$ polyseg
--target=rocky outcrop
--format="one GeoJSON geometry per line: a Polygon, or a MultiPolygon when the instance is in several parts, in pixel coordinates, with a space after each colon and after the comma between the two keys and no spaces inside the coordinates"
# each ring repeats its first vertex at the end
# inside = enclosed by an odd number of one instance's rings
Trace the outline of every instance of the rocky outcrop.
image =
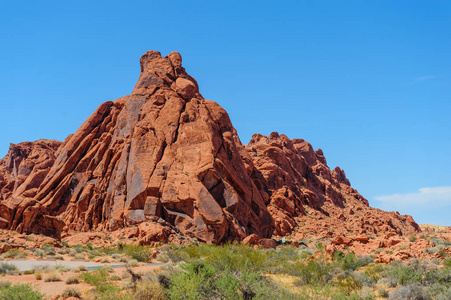
{"type": "Polygon", "coordinates": [[[180,54],[173,52],[164,58],[157,51],[147,51],[140,60],[141,72],[132,94],[103,104],[63,143],[43,140],[12,146],[8,154],[0,163],[0,228],[12,229],[25,233],[38,233],[58,237],[63,233],[65,237],[77,232],[106,231],[133,236],[142,244],[177,240],[174,236],[185,236],[215,243],[231,240],[242,240],[249,236],[272,247],[273,243],[265,240],[274,234],[283,236],[291,234],[301,238],[307,231],[311,234],[336,235],[333,230],[345,236],[351,231],[361,235],[393,231],[399,234],[420,230],[411,217],[372,209],[364,198],[353,188],[340,168],[329,169],[321,150],[314,151],[310,144],[300,139],[291,140],[274,132],[270,136],[254,135],[248,146],[242,145],[226,111],[215,102],[204,99],[200,93],[198,84],[183,68],[180,54]]]}
{"type": "Polygon", "coordinates": [[[352,188],[343,170],[337,167],[331,171],[321,150],[314,151],[309,143],[301,139],[290,140],[287,136],[274,132],[267,136],[255,134],[246,148],[258,173],[254,177],[255,182],[264,195],[270,212],[275,222],[275,229],[274,234],[282,236],[296,234],[301,237],[313,234],[327,236],[366,234],[367,235],[384,234],[388,232],[394,232],[399,235],[420,231],[419,227],[410,216],[402,216],[397,213],[383,211],[369,207],[368,201],[352,188]]]}
{"type": "Polygon", "coordinates": [[[257,188],[249,177],[241,156],[245,151],[224,109],[214,102],[203,99],[193,78],[187,74],[181,64],[181,56],[174,51],[165,58],[155,51],[148,51],[141,59],[141,74],[131,95],[102,104],[64,144],[59,150],[55,162],[31,199],[22,194],[13,196],[14,203],[21,201],[19,205],[11,208],[14,212],[4,220],[3,226],[25,232],[33,232],[43,221],[42,217],[64,224],[63,228],[54,224],[47,224],[45,234],[59,235],[63,231],[115,230],[157,218],[163,218],[173,225],[182,233],[203,240],[217,243],[229,238],[241,239],[252,233],[265,237],[271,236],[273,229],[273,221],[257,188]]]}
{"type": "MultiPolygon", "coordinates": [[[[49,172],[56,158],[56,153],[58,148],[62,142],[51,140],[39,140],[34,142],[25,142],[17,144],[11,144],[7,154],[0,162],[0,228],[9,228],[14,219],[25,213],[22,209],[23,204],[33,202],[32,198],[36,195],[40,185],[49,172]]],[[[48,220],[43,220],[43,223],[48,222],[48,220]]]]}

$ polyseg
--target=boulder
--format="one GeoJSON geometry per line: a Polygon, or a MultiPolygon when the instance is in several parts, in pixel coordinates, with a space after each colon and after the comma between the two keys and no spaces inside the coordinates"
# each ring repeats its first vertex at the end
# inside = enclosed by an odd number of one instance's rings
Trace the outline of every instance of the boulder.
{"type": "Polygon", "coordinates": [[[266,238],[264,238],[260,240],[260,246],[267,249],[276,249],[277,244],[275,240],[270,239],[266,238]]]}

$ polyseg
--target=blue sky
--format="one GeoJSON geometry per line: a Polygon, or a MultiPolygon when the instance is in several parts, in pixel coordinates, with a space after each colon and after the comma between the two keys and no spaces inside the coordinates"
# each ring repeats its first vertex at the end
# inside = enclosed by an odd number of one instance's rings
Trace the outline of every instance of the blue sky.
{"type": "Polygon", "coordinates": [[[171,50],[182,53],[184,68],[197,79],[204,97],[218,102],[228,111],[243,143],[247,143],[254,133],[268,134],[275,130],[292,138],[302,138],[324,151],[330,167],[339,166],[344,169],[353,186],[375,206],[412,215],[418,222],[451,225],[451,117],[451,41],[449,37],[451,2],[447,1],[346,1],[75,1],[0,1],[0,152],[2,158],[11,143],[45,138],[62,140],[75,131],[100,103],[130,94],[139,74],[139,58],[146,50],[157,50],[166,56],[171,50]]]}

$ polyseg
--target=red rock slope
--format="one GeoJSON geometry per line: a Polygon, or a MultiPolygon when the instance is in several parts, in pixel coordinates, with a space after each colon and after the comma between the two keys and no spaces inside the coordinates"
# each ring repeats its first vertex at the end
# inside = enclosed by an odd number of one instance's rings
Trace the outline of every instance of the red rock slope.
{"type": "MultiPolygon", "coordinates": [[[[40,141],[20,144],[11,148],[7,156],[0,161],[0,227],[27,233],[41,233],[58,237],[63,233],[96,230],[112,231],[139,224],[137,236],[146,235],[146,229],[156,239],[167,240],[169,234],[184,235],[216,243],[227,240],[241,239],[253,233],[261,237],[269,237],[273,234],[284,235],[304,230],[331,231],[330,223],[345,231],[371,232],[393,230],[399,233],[419,230],[412,218],[383,212],[369,208],[367,201],[352,188],[341,169],[329,170],[321,150],[313,151],[311,145],[301,139],[292,140],[274,133],[269,136],[255,135],[247,147],[242,145],[225,110],[215,102],[206,100],[201,96],[197,83],[183,68],[180,54],[173,52],[163,58],[158,51],[149,51],[141,57],[141,73],[132,94],[103,104],[60,146],[58,142],[40,141]],[[22,153],[22,148],[35,150],[22,153]]],[[[148,243],[153,239],[148,237],[142,240],[148,243]]]]}
{"type": "Polygon", "coordinates": [[[384,234],[390,232],[400,235],[420,231],[419,227],[410,216],[402,216],[397,213],[384,211],[369,207],[368,201],[352,188],[343,170],[337,167],[333,170],[329,169],[324,156],[321,150],[314,151],[309,143],[301,139],[290,140],[284,135],[280,135],[274,132],[268,137],[258,134],[254,135],[248,146],[246,147],[260,176],[255,180],[258,187],[266,192],[265,198],[268,208],[275,222],[275,235],[296,235],[302,238],[312,234],[327,236],[369,235],[384,234]]]}

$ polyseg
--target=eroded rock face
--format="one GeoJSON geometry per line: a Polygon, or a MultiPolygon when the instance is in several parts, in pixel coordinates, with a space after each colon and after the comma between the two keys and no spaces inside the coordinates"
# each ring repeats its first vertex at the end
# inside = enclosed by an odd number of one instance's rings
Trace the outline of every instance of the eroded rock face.
{"type": "Polygon", "coordinates": [[[114,101],[103,103],[62,146],[53,165],[33,197],[23,200],[12,215],[22,214],[22,218],[5,217],[9,227],[25,232],[32,232],[43,221],[40,215],[45,215],[48,220],[57,220],[64,223],[64,228],[47,224],[47,230],[54,230],[50,234],[59,235],[61,231],[113,230],[141,223],[155,217],[163,218],[185,234],[203,240],[217,243],[226,239],[241,239],[252,233],[266,238],[273,232],[273,221],[258,190],[248,175],[240,154],[245,152],[225,110],[215,102],[206,100],[200,95],[196,81],[182,69],[180,55],[174,52],[163,58],[157,51],[148,51],[141,59],[141,74],[132,94],[114,101]]]}
{"type": "Polygon", "coordinates": [[[264,240],[273,234],[283,236],[291,234],[301,240],[307,233],[328,236],[347,235],[351,232],[361,235],[394,232],[400,235],[420,229],[411,217],[369,208],[367,201],[350,185],[342,169],[330,170],[321,150],[314,151],[310,144],[300,139],[291,140],[274,132],[270,136],[254,135],[248,146],[242,145],[226,111],[215,102],[204,99],[200,93],[198,84],[183,68],[180,54],[173,52],[164,58],[157,51],[149,51],[140,58],[141,73],[131,95],[104,103],[63,143],[44,140],[12,146],[7,156],[0,161],[0,228],[12,229],[25,233],[38,233],[58,237],[63,233],[65,238],[79,231],[113,232],[136,237],[141,244],[174,241],[184,236],[215,243],[231,240],[241,240],[251,235],[254,240],[264,240]]]}
{"type": "Polygon", "coordinates": [[[275,222],[275,235],[285,236],[291,234],[301,237],[311,234],[321,235],[328,237],[340,235],[359,234],[373,235],[394,232],[398,235],[420,231],[419,227],[410,216],[403,216],[393,212],[387,212],[369,207],[368,201],[352,188],[342,169],[338,168],[330,170],[321,149],[314,151],[309,143],[301,139],[290,140],[287,136],[274,132],[268,136],[255,134],[246,148],[252,158],[253,163],[261,175],[254,178],[259,189],[267,195],[266,200],[269,210],[275,222]]]}
{"type": "Polygon", "coordinates": [[[52,140],[40,140],[33,142],[25,142],[17,144],[11,144],[7,154],[0,162],[0,228],[9,228],[14,219],[21,218],[22,214],[27,214],[21,208],[23,204],[33,202],[32,198],[36,195],[40,185],[49,172],[56,158],[57,149],[61,144],[61,142],[52,140]],[[19,212],[20,216],[15,214],[19,212]]]}

